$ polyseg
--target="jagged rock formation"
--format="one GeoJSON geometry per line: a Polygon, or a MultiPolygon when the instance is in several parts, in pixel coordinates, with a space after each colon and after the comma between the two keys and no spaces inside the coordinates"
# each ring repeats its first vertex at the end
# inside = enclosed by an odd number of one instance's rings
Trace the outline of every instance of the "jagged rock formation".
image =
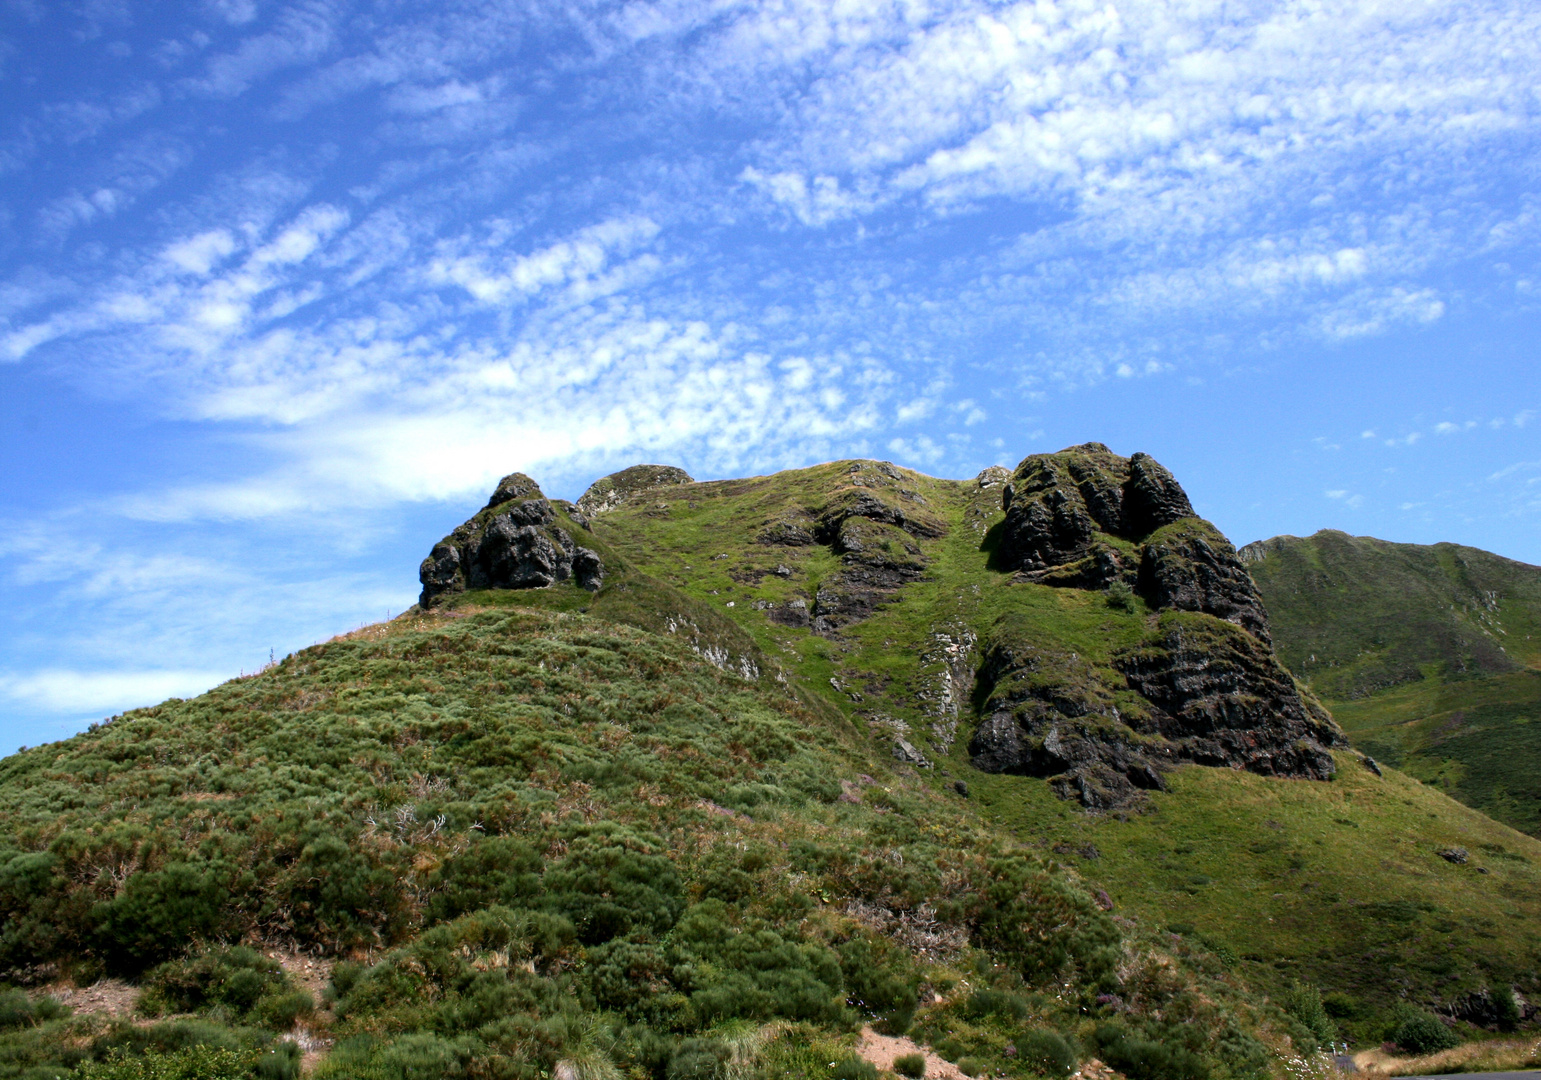
{"type": "Polygon", "coordinates": [[[1323,779],[1335,768],[1328,748],[1343,740],[1327,713],[1302,693],[1274,655],[1263,603],[1233,547],[1212,525],[1194,516],[1190,501],[1170,473],[1147,455],[1120,458],[1099,443],[1024,459],[1002,493],[1006,515],[996,556],[1023,581],[1087,590],[1133,586],[1158,617],[1142,639],[1099,658],[1048,645],[1038,628],[1010,615],[999,622],[985,645],[979,680],[988,689],[970,751],[979,769],[1051,777],[1057,792],[1092,807],[1111,808],[1132,801],[1141,789],[1161,788],[1163,770],[1180,761],[1239,768],[1267,775],[1323,779]]]}
{"type": "Polygon", "coordinates": [[[1267,641],[1267,618],[1257,591],[1234,547],[1214,527],[1196,516],[1185,493],[1170,472],[1143,452],[1124,459],[1100,443],[1088,443],[1053,454],[1031,455],[1020,464],[1003,490],[1002,503],[1006,514],[997,556],[1006,568],[1019,571],[1025,580],[1062,587],[1105,588],[1117,580],[1138,588],[1154,608],[1205,612],[1234,623],[1267,641]]]}
{"type": "Polygon", "coordinates": [[[633,496],[659,488],[695,483],[693,479],[682,469],[672,466],[639,464],[601,478],[593,483],[578,500],[576,506],[581,515],[592,517],[614,509],[633,496]]]}
{"type": "MultiPolygon", "coordinates": [[[[904,475],[888,462],[853,462],[848,473],[848,487],[838,492],[812,523],[811,534],[815,541],[827,544],[841,559],[841,569],[820,582],[810,616],[815,633],[831,634],[850,623],[870,617],[877,608],[893,599],[902,587],[921,578],[929,561],[917,540],[938,538],[946,533],[946,524],[928,509],[925,497],[908,484],[904,475]]],[[[795,524],[783,520],[766,527],[770,530],[796,528],[795,524]]]]}
{"type": "Polygon", "coordinates": [[[585,589],[597,590],[603,582],[604,566],[596,552],[576,544],[570,532],[558,523],[558,512],[533,479],[519,472],[503,478],[485,508],[437,544],[420,566],[420,606],[430,608],[446,596],[472,589],[540,589],[572,578],[585,589]]]}

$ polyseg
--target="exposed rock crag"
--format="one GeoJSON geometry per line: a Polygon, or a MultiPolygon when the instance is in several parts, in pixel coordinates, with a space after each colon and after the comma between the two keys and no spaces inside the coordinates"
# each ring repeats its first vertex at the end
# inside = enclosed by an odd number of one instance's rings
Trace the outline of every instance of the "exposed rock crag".
{"type": "Polygon", "coordinates": [[[1116,649],[1100,663],[1061,647],[1046,646],[1043,631],[1021,617],[1005,616],[985,643],[979,681],[987,690],[970,750],[977,768],[1049,777],[1059,794],[1105,810],[1137,800],[1140,791],[1163,788],[1162,772],[1179,762],[1240,768],[1266,775],[1325,780],[1335,768],[1328,748],[1344,740],[1328,714],[1298,687],[1274,655],[1265,610],[1237,552],[1213,526],[1197,517],[1175,477],[1146,454],[1124,459],[1096,442],[1052,454],[1033,455],[1020,464],[1002,491],[1005,514],[996,558],[1026,582],[1088,590],[1132,586],[1159,617],[1140,642],[1116,649]]]}
{"type": "Polygon", "coordinates": [[[599,589],[604,577],[604,564],[593,550],[577,545],[569,531],[559,525],[557,511],[530,477],[517,472],[502,479],[486,507],[435,546],[420,566],[421,606],[431,608],[448,596],[471,589],[539,589],[573,578],[583,589],[599,589]]]}

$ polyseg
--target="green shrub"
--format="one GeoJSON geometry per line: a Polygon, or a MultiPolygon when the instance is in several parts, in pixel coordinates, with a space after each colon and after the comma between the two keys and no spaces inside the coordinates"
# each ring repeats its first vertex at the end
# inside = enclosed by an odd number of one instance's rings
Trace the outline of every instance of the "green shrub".
{"type": "Polygon", "coordinates": [[[230,899],[228,881],[233,875],[227,867],[206,864],[172,863],[161,870],[132,874],[118,897],[97,905],[94,911],[96,951],[110,971],[131,976],[167,959],[188,942],[216,937],[221,926],[224,910],[230,899]]]}
{"type": "Polygon", "coordinates": [[[839,955],[849,1005],[873,1020],[875,1029],[884,1034],[900,1035],[909,1029],[917,1007],[920,978],[909,952],[884,940],[858,934],[840,946],[839,955]]]}
{"type": "Polygon", "coordinates": [[[255,1080],[298,1080],[301,1073],[301,1052],[299,1046],[289,1041],[282,1041],[262,1053],[257,1059],[254,1072],[255,1080]]]}
{"type": "Polygon", "coordinates": [[[376,865],[364,852],[353,848],[337,836],[325,834],[305,842],[294,865],[275,888],[287,910],[295,912],[294,931],[302,940],[322,946],[333,953],[392,939],[406,907],[397,875],[388,868],[376,865]]]}
{"type": "Polygon", "coordinates": [[[140,1010],[152,1015],[168,1012],[198,1012],[220,1006],[236,1019],[249,1019],[275,1029],[288,1029],[298,1015],[310,1012],[314,1005],[307,992],[294,989],[279,963],[246,946],[212,950],[185,960],[169,961],[151,970],[144,978],[140,1010]]]}
{"type": "Polygon", "coordinates": [[[530,906],[540,893],[542,860],[530,845],[514,837],[496,836],[482,839],[466,851],[448,860],[431,876],[428,886],[430,895],[425,914],[427,923],[447,921],[481,908],[497,905],[516,908],[530,906]]]}
{"type": "Polygon", "coordinates": [[[1330,1044],[1337,1039],[1336,1029],[1326,1009],[1319,991],[1313,986],[1296,981],[1283,993],[1281,1002],[1286,1012],[1300,1024],[1309,1034],[1313,1045],[1301,1047],[1307,1050],[1330,1044]]]}
{"type": "Polygon", "coordinates": [[[36,1018],[33,1003],[23,991],[12,989],[0,992],[0,1030],[15,1028],[32,1024],[36,1018]]]}
{"type": "Polygon", "coordinates": [[[1333,992],[1322,997],[1322,1006],[1325,1013],[1334,1020],[1356,1020],[1362,1018],[1367,1012],[1360,1001],[1347,993],[1333,992]]]}
{"type": "Polygon", "coordinates": [[[1523,1018],[1514,993],[1509,986],[1501,986],[1491,992],[1495,1007],[1497,1025],[1500,1031],[1509,1032],[1516,1030],[1523,1018]]]}
{"type": "Polygon", "coordinates": [[[1116,579],[1108,587],[1105,592],[1105,601],[1110,608],[1123,611],[1133,611],[1136,605],[1135,594],[1128,584],[1120,579],[1116,579]]]}
{"type": "Polygon", "coordinates": [[[969,1019],[976,1020],[991,1016],[999,1016],[1009,1020],[1020,1020],[1026,1017],[1029,1011],[1027,1003],[1024,999],[1016,995],[993,989],[985,989],[972,992],[964,1002],[962,1008],[963,1015],[969,1019]]]}
{"type": "Polygon", "coordinates": [[[1110,918],[1084,892],[1019,856],[991,860],[986,877],[966,901],[965,912],[976,927],[975,943],[990,949],[1015,966],[1030,983],[1061,975],[1069,966],[1093,986],[1110,979],[1118,958],[1119,931],[1110,918]]]}
{"type": "Polygon", "coordinates": [[[670,1058],[667,1069],[667,1080],[718,1080],[722,1075],[731,1056],[731,1050],[726,1043],[715,1039],[694,1038],[683,1040],[670,1058]]]}
{"type": "Polygon", "coordinates": [[[950,1061],[957,1062],[967,1053],[967,1049],[962,1042],[951,1036],[946,1036],[932,1043],[932,1048],[937,1054],[950,1061]]]}
{"type": "Polygon", "coordinates": [[[682,916],[670,939],[674,964],[671,976],[680,990],[690,995],[691,1002],[703,1023],[734,1018],[759,1019],[781,1018],[833,1023],[846,1015],[840,959],[832,950],[784,936],[765,922],[753,919],[739,920],[721,900],[708,900],[694,906],[682,916]]]}
{"type": "Polygon", "coordinates": [[[859,1057],[851,1056],[836,1062],[832,1072],[832,1080],[877,1080],[878,1070],[873,1064],[859,1057]]]}
{"type": "Polygon", "coordinates": [[[254,1052],[203,1046],[197,1046],[164,1054],[155,1053],[138,1056],[115,1055],[104,1061],[83,1063],[72,1076],[72,1080],[250,1080],[258,1058],[254,1052]]]}
{"type": "Polygon", "coordinates": [[[988,1071],[988,1063],[981,1059],[965,1056],[956,1062],[960,1072],[969,1077],[976,1077],[988,1071]]]}
{"type": "Polygon", "coordinates": [[[1075,1050],[1067,1039],[1055,1032],[1043,1030],[1032,1030],[1015,1041],[1015,1046],[1019,1062],[1036,1073],[1050,1077],[1067,1076],[1077,1068],[1078,1060],[1075,1050]]]}
{"type": "Polygon", "coordinates": [[[1131,1080],[1208,1080],[1209,1070],[1201,1058],[1186,1048],[1155,1042],[1130,1033],[1115,1024],[1098,1024],[1094,1034],[1099,1056],[1105,1063],[1131,1080]]]}
{"type": "Polygon", "coordinates": [[[684,906],[682,885],[659,840],[611,822],[582,826],[568,842],[568,849],[562,860],[545,873],[546,905],[570,919],[584,945],[596,945],[635,930],[660,935],[672,928],[684,906]]]}
{"type": "Polygon", "coordinates": [[[1423,1012],[1410,1010],[1399,1020],[1392,1032],[1391,1039],[1398,1047],[1415,1054],[1428,1054],[1452,1048],[1461,1043],[1459,1036],[1434,1016],[1423,1012]]]}
{"type": "Polygon", "coordinates": [[[924,1076],[926,1064],[924,1055],[919,1053],[913,1053],[898,1056],[894,1059],[893,1066],[895,1072],[912,1080],[919,1080],[924,1076]]]}
{"type": "Polygon", "coordinates": [[[283,993],[270,993],[259,999],[250,1010],[249,1017],[253,1022],[275,1031],[285,1031],[291,1029],[298,1018],[309,1014],[314,1010],[315,1004],[313,997],[307,990],[297,988],[283,993]]]}

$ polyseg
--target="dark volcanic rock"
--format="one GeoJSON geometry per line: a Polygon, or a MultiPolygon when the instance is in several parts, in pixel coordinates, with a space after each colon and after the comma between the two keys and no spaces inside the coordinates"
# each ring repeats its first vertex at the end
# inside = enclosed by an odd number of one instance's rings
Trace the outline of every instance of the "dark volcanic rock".
{"type": "Polygon", "coordinates": [[[1170,472],[1146,454],[1136,452],[1129,460],[1128,478],[1123,487],[1123,508],[1124,533],[1133,536],[1143,536],[1180,520],[1197,516],[1187,496],[1170,472]]]}
{"type": "Polygon", "coordinates": [[[680,468],[660,465],[636,465],[601,478],[593,483],[577,501],[578,510],[588,518],[616,508],[632,496],[655,489],[694,483],[693,478],[680,468]]]}
{"type": "Polygon", "coordinates": [[[514,473],[503,477],[486,505],[487,510],[513,500],[540,499],[544,498],[539,486],[532,478],[522,473],[514,473]]]}
{"type": "Polygon", "coordinates": [[[1266,644],[1229,623],[1201,614],[1169,613],[1145,642],[1116,654],[1111,669],[1098,667],[1073,653],[1035,648],[1009,624],[999,627],[978,676],[990,689],[970,750],[976,768],[1052,778],[1056,792],[1100,810],[1120,806],[1137,797],[1139,791],[1163,788],[1162,771],[1182,762],[1244,769],[1266,775],[1326,780],[1335,768],[1328,748],[1342,740],[1335,726],[1309,708],[1266,644]]]}
{"type": "Polygon", "coordinates": [[[782,520],[769,524],[756,535],[755,541],[761,544],[799,547],[812,545],[817,542],[813,532],[806,523],[782,520]]]}
{"type": "Polygon", "coordinates": [[[1074,653],[1037,647],[1019,638],[1009,624],[1001,628],[987,651],[978,678],[990,688],[981,722],[969,746],[974,765],[984,771],[1051,777],[1057,793],[1097,809],[1109,809],[1133,801],[1141,790],[1164,789],[1161,773],[1173,756],[1163,741],[1131,728],[1117,706],[1114,673],[1099,669],[1074,653]]]}
{"type": "Polygon", "coordinates": [[[1231,544],[1214,528],[1199,518],[1188,518],[1165,527],[1152,536],[1143,549],[1139,570],[1139,590],[1155,607],[1207,613],[1240,626],[1267,643],[1270,639],[1266,612],[1252,580],[1231,544]]]}
{"type": "Polygon", "coordinates": [[[513,474],[503,480],[486,508],[436,545],[420,567],[420,605],[428,609],[449,595],[472,589],[516,589],[541,588],[574,578],[585,589],[598,589],[603,582],[604,566],[596,552],[577,545],[568,531],[557,525],[557,513],[532,479],[522,474],[513,474]]]}
{"type": "Polygon", "coordinates": [[[895,526],[917,537],[934,538],[944,535],[946,531],[944,524],[933,515],[914,505],[906,507],[896,497],[891,500],[883,495],[898,494],[885,491],[882,496],[875,491],[858,489],[844,494],[821,514],[815,528],[815,537],[824,542],[832,542],[838,536],[843,525],[849,518],[862,518],[895,526]]]}
{"type": "Polygon", "coordinates": [[[1200,764],[1242,768],[1259,774],[1325,780],[1336,770],[1328,748],[1342,740],[1331,720],[1324,722],[1307,708],[1292,678],[1263,641],[1221,620],[1183,612],[1163,615],[1154,634],[1142,644],[1119,653],[1113,661],[1131,687],[1155,707],[1150,725],[1173,745],[1175,757],[1200,764]]]}
{"type": "Polygon", "coordinates": [[[1019,465],[1003,492],[1004,522],[996,557],[1030,581],[1062,587],[1102,589],[1119,580],[1136,586],[1154,608],[1205,612],[1230,621],[1268,641],[1267,619],[1255,587],[1235,549],[1217,530],[1194,514],[1190,501],[1170,472],[1141,452],[1127,460],[1092,442],[1056,453],[1030,456],[1019,465]]]}
{"type": "Polygon", "coordinates": [[[1002,492],[1005,515],[995,557],[1021,581],[1091,591],[1132,584],[1161,618],[1145,639],[1096,664],[1074,653],[1038,647],[1044,629],[1008,615],[986,643],[979,685],[989,687],[970,749],[979,769],[1050,777],[1056,792],[1092,807],[1114,808],[1161,784],[1162,770],[1183,762],[1244,769],[1267,775],[1324,780],[1335,768],[1329,748],[1343,742],[1338,726],[1309,694],[1302,695],[1273,652],[1265,609],[1239,556],[1223,535],[1198,517],[1174,476],[1147,455],[1120,458],[1101,444],[1089,443],[1053,454],[1031,455],[1019,465],[1002,492]]]}

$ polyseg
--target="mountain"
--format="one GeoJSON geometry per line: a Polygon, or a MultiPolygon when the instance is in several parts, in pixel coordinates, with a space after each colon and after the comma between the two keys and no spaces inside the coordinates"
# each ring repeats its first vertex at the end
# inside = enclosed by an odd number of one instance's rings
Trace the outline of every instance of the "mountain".
{"type": "Polygon", "coordinates": [[[698,483],[670,466],[639,466],[600,480],[575,504],[547,498],[529,476],[507,476],[480,511],[432,546],[420,569],[421,604],[401,617],[316,646],[197,698],[135,711],[0,762],[0,966],[17,990],[0,995],[0,1077],[316,1077],[692,1080],[785,1076],[873,1080],[854,1038],[863,1024],[927,1046],[929,1075],[1063,1075],[1063,1062],[1095,1056],[1134,1080],[1264,1077],[1334,1033],[1370,1043],[1447,1031],[1431,1009],[1466,1033],[1522,1022],[1541,987],[1541,844],[1397,772],[1369,768],[1321,704],[1278,660],[1265,605],[1239,556],[1155,461],[1088,444],[957,482],[879,462],[845,461],[758,478],[698,483]]]}
{"type": "Polygon", "coordinates": [[[1328,703],[1356,746],[1502,821],[1533,835],[1541,835],[1541,670],[1541,568],[1455,544],[1411,545],[1324,531],[1307,538],[1285,536],[1249,545],[1241,551],[1269,611],[1277,649],[1284,663],[1328,703]]]}

